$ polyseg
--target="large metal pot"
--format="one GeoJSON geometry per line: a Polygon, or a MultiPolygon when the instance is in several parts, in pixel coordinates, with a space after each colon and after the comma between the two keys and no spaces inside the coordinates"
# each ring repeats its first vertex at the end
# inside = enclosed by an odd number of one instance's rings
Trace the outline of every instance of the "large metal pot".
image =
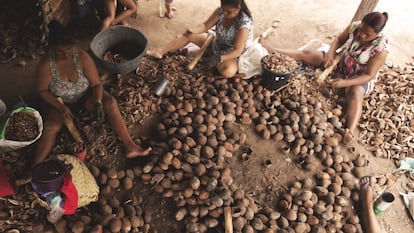
{"type": "Polygon", "coordinates": [[[104,69],[112,73],[126,74],[136,69],[140,61],[145,54],[148,47],[148,41],[144,34],[137,30],[133,28],[119,25],[116,25],[102,31],[97,34],[93,39],[90,45],[91,50],[96,60],[98,65],[104,69]],[[126,60],[118,63],[118,62],[105,61],[104,58],[105,53],[114,48],[122,46],[127,48],[123,56],[126,60]]]}
{"type": "Polygon", "coordinates": [[[293,70],[289,72],[281,73],[277,73],[270,70],[266,68],[265,64],[264,66],[263,57],[261,63],[263,71],[262,76],[262,85],[266,88],[273,91],[277,91],[281,90],[289,84],[289,80],[290,76],[300,70],[301,64],[297,64],[299,65],[293,70]]]}

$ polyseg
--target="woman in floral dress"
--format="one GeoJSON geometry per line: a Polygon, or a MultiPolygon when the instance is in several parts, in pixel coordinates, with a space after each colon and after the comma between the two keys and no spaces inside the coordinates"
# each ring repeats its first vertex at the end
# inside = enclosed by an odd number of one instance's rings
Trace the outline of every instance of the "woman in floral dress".
{"type": "Polygon", "coordinates": [[[301,50],[283,49],[274,48],[264,43],[262,38],[261,42],[266,49],[270,52],[279,52],[290,56],[300,61],[313,65],[326,67],[332,64],[333,58],[337,49],[342,47],[344,51],[342,58],[333,73],[333,78],[326,81],[328,85],[334,88],[344,88],[346,101],[346,127],[344,131],[343,140],[344,144],[349,144],[353,139],[356,128],[362,114],[363,100],[364,96],[374,89],[374,85],[378,78],[378,71],[385,63],[388,52],[388,40],[381,31],[386,24],[388,17],[388,13],[372,12],[364,16],[362,22],[352,22],[331,44],[328,51],[322,51],[317,48],[306,48],[301,50]]]}
{"type": "Polygon", "coordinates": [[[147,55],[160,59],[166,53],[180,49],[191,42],[201,47],[208,36],[207,31],[215,26],[215,37],[209,49],[215,58],[215,64],[218,71],[224,78],[231,78],[235,76],[238,70],[238,57],[249,47],[253,40],[253,22],[250,11],[244,1],[245,0],[221,0],[221,7],[217,8],[205,22],[192,28],[187,29],[187,32],[182,36],[177,38],[166,45],[158,48],[148,50],[147,55]]]}

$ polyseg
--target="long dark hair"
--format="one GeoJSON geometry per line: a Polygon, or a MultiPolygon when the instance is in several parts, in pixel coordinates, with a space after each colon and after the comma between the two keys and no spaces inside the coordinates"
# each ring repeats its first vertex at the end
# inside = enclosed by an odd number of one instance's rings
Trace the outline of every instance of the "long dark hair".
{"type": "Polygon", "coordinates": [[[381,13],[379,12],[371,12],[364,16],[364,17],[362,20],[363,23],[373,28],[376,33],[380,33],[385,26],[388,19],[388,13],[386,12],[381,13]]]}
{"type": "Polygon", "coordinates": [[[49,22],[48,27],[49,31],[48,36],[48,47],[52,47],[60,45],[73,45],[75,42],[74,38],[67,28],[57,20],[53,20],[49,22]]]}
{"type": "Polygon", "coordinates": [[[252,18],[251,13],[246,4],[244,0],[221,0],[221,5],[226,5],[228,6],[235,7],[235,8],[239,6],[241,7],[241,11],[243,12],[251,18],[252,18]]]}

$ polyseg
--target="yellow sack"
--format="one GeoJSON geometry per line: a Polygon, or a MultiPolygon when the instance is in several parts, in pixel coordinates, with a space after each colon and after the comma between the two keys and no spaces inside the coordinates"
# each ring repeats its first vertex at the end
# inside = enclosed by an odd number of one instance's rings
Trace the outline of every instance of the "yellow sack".
{"type": "Polygon", "coordinates": [[[98,186],[94,177],[91,173],[88,168],[84,163],[74,156],[66,154],[61,154],[56,157],[67,165],[71,164],[72,168],[70,172],[72,177],[72,181],[77,190],[78,194],[78,208],[85,206],[89,204],[98,200],[99,190],[99,186],[98,186]]]}

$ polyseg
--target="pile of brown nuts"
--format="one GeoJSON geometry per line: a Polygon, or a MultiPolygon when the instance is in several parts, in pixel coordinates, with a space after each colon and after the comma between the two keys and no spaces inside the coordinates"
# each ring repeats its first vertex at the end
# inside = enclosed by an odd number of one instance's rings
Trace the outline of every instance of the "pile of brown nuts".
{"type": "Polygon", "coordinates": [[[37,120],[32,113],[26,111],[23,111],[12,114],[8,121],[6,128],[5,138],[9,140],[18,141],[30,141],[36,138],[39,133],[39,129],[37,120]]]}
{"type": "Polygon", "coordinates": [[[281,73],[281,74],[285,73],[289,73],[295,70],[298,66],[298,65],[295,59],[286,55],[275,52],[273,53],[268,55],[263,58],[262,61],[263,68],[269,71],[276,73],[281,73]]]}

